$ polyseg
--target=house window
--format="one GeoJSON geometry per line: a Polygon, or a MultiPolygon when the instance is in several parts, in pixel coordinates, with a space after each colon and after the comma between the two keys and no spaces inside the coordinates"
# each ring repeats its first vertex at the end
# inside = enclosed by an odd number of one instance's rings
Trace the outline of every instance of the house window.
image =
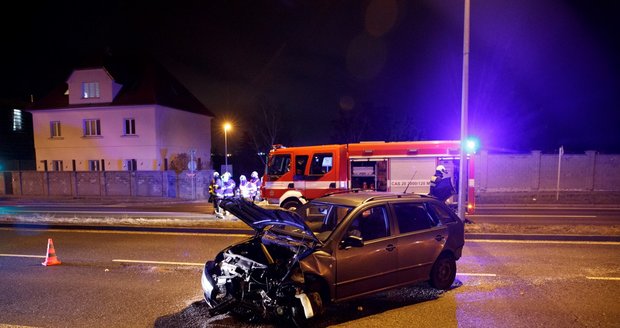
{"type": "Polygon", "coordinates": [[[82,97],[83,99],[96,98],[100,98],[100,94],[99,83],[97,82],[83,82],[82,85],[82,97]]]}
{"type": "Polygon", "coordinates": [[[13,131],[21,131],[23,128],[23,124],[22,111],[19,109],[13,109],[13,131]]]}
{"type": "Polygon", "coordinates": [[[51,138],[58,138],[62,136],[61,133],[61,125],[60,121],[51,121],[50,124],[50,134],[51,138]]]}
{"type": "Polygon", "coordinates": [[[100,136],[101,134],[100,124],[100,120],[98,119],[88,119],[84,120],[84,136],[100,136]]]}
{"type": "Polygon", "coordinates": [[[52,160],[52,171],[63,171],[63,161],[61,160],[52,160]]]}
{"type": "Polygon", "coordinates": [[[134,118],[126,118],[128,119],[124,119],[124,135],[136,135],[135,120],[134,118]]]}
{"type": "Polygon", "coordinates": [[[128,171],[136,171],[137,169],[137,163],[136,159],[130,159],[126,160],[126,166],[128,171]]]}
{"type": "Polygon", "coordinates": [[[98,160],[89,160],[88,163],[89,167],[89,171],[99,171],[101,170],[100,161],[98,160]]]}

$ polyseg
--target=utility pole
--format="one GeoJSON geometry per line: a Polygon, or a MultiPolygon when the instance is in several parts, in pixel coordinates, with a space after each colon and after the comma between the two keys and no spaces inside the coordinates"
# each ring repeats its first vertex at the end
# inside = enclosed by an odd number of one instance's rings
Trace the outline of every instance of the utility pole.
{"type": "Polygon", "coordinates": [[[468,178],[468,171],[466,147],[466,142],[468,135],[468,85],[470,41],[470,0],[464,0],[464,25],[463,48],[463,61],[462,84],[461,124],[460,152],[458,205],[458,215],[463,221],[465,218],[465,203],[468,178]]]}

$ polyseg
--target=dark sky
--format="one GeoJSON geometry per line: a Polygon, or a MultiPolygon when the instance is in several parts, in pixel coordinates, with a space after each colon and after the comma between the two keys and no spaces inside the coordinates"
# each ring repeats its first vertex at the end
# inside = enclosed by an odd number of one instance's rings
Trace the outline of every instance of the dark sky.
{"type": "MultiPolygon", "coordinates": [[[[404,120],[412,123],[413,135],[425,139],[459,139],[460,127],[463,35],[463,0],[364,1],[312,0],[302,1],[286,0],[274,1],[202,0],[197,1],[107,1],[101,2],[21,1],[11,10],[3,10],[1,35],[3,46],[1,98],[22,99],[32,94],[38,99],[67,78],[73,65],[88,54],[106,48],[115,53],[134,51],[146,52],[157,58],[191,91],[218,116],[216,127],[225,119],[235,120],[242,129],[250,114],[256,111],[257,99],[266,99],[281,110],[291,129],[292,145],[329,143],[333,124],[339,113],[375,108],[370,123],[379,130],[389,129],[404,120]]],[[[469,108],[469,131],[480,138],[484,148],[520,151],[536,150],[553,151],[563,144],[567,152],[590,150],[620,153],[620,24],[618,6],[612,1],[508,0],[472,0],[469,108]]]]}

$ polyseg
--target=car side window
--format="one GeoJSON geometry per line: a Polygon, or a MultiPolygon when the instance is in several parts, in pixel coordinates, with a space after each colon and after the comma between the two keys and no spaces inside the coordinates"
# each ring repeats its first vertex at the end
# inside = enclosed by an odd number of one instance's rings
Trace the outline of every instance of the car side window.
{"type": "Polygon", "coordinates": [[[353,235],[361,237],[364,241],[368,241],[389,236],[390,234],[387,212],[385,206],[377,206],[365,210],[357,215],[353,220],[348,230],[348,235],[353,235]]]}
{"type": "Polygon", "coordinates": [[[426,210],[423,204],[419,203],[395,203],[393,206],[399,227],[400,233],[404,233],[428,229],[436,225],[435,222],[426,210]]]}
{"type": "Polygon", "coordinates": [[[450,213],[450,209],[439,205],[440,204],[431,203],[426,204],[429,206],[436,216],[436,217],[442,224],[446,224],[451,222],[455,222],[455,217],[450,213]]]}

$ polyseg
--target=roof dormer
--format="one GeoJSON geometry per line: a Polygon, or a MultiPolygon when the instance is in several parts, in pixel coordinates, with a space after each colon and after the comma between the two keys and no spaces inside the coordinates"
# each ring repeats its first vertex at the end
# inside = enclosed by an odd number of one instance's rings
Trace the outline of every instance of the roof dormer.
{"type": "Polygon", "coordinates": [[[91,69],[80,69],[74,70],[67,80],[68,87],[69,105],[101,103],[111,103],[120,90],[122,86],[115,82],[109,73],[103,68],[95,68],[91,69]]]}

